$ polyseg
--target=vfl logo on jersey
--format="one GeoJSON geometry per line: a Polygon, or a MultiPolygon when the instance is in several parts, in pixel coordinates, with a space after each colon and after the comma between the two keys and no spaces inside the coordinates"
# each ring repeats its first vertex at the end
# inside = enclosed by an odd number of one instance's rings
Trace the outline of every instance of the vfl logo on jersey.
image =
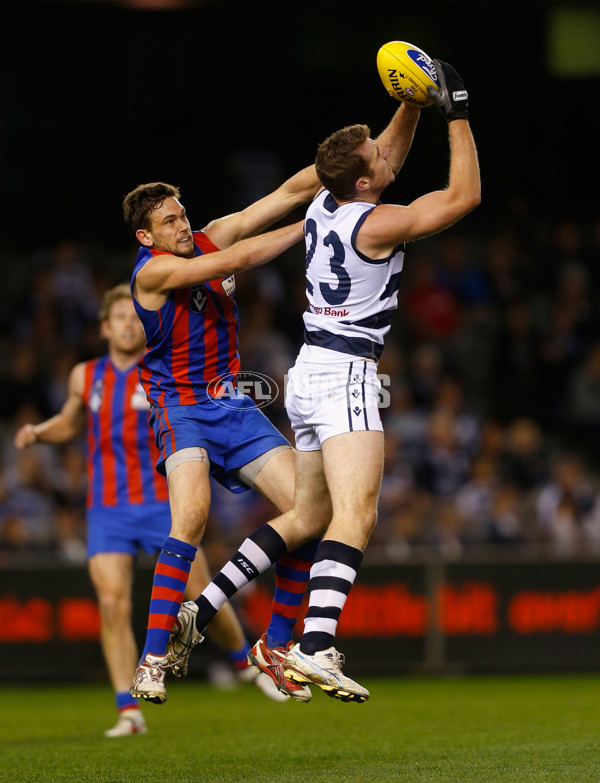
{"type": "Polygon", "coordinates": [[[235,276],[231,274],[231,276],[224,280],[223,280],[221,284],[225,294],[229,297],[234,293],[236,289],[235,276]]]}
{"type": "Polygon", "coordinates": [[[133,394],[130,399],[130,405],[132,409],[142,411],[150,411],[150,406],[145,393],[141,384],[142,383],[138,383],[133,394]]]}
{"type": "Polygon", "coordinates": [[[196,286],[191,289],[190,296],[190,311],[197,313],[203,313],[206,309],[208,298],[203,286],[196,286]]]}
{"type": "Polygon", "coordinates": [[[439,85],[439,83],[435,67],[432,60],[422,52],[412,49],[407,49],[407,54],[416,65],[437,85],[439,85]]]}
{"type": "Polygon", "coordinates": [[[98,378],[94,383],[90,391],[88,406],[93,413],[97,413],[101,407],[103,396],[104,384],[102,380],[98,378]]]}

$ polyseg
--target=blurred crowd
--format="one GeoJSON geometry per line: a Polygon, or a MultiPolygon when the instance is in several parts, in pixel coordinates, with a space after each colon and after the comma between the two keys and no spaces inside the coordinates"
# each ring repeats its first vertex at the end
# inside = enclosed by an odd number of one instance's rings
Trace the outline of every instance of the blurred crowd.
{"type": "MultiPolygon", "coordinates": [[[[515,196],[500,221],[480,231],[470,223],[407,247],[399,305],[379,368],[383,387],[381,413],[386,433],[386,459],[377,524],[371,550],[399,562],[431,553],[452,560],[493,547],[527,547],[569,555],[600,548],[600,459],[596,443],[600,422],[600,219],[543,219],[523,196],[515,196]]],[[[21,423],[39,421],[57,412],[66,398],[68,374],[75,363],[106,351],[98,333],[97,312],[104,289],[129,279],[136,248],[115,251],[70,239],[23,256],[2,259],[15,273],[2,293],[0,413],[1,453],[0,490],[0,552],[44,551],[75,563],[85,559],[85,437],[61,448],[39,445],[18,453],[11,442],[21,423]]],[[[280,390],[302,340],[303,252],[299,245],[278,261],[239,277],[237,295],[240,317],[240,351],[243,369],[263,373],[276,381],[280,390]]],[[[205,544],[220,563],[247,532],[272,516],[272,509],[255,493],[234,496],[214,484],[212,517],[205,544]]],[[[264,412],[292,440],[281,393],[264,412]]]]}

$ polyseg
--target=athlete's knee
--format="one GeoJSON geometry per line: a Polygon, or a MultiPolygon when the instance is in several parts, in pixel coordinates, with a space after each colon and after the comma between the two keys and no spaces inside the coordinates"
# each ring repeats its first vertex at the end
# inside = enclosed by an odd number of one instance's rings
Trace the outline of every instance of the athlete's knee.
{"type": "Polygon", "coordinates": [[[331,507],[325,508],[315,509],[311,512],[299,517],[295,528],[300,532],[301,536],[304,541],[308,541],[321,536],[327,530],[332,518],[331,507]]]}
{"type": "Polygon", "coordinates": [[[375,508],[371,513],[366,515],[363,522],[363,530],[367,542],[376,526],[378,518],[377,510],[375,508]]]}
{"type": "Polygon", "coordinates": [[[366,499],[356,499],[354,502],[336,510],[334,515],[337,521],[342,521],[358,530],[363,531],[364,535],[369,536],[375,527],[377,522],[377,505],[366,499]]]}
{"type": "Polygon", "coordinates": [[[116,626],[125,621],[129,621],[132,613],[132,603],[129,596],[112,593],[107,593],[98,595],[98,603],[100,615],[103,623],[106,627],[116,626]]]}
{"type": "Polygon", "coordinates": [[[333,510],[330,496],[327,493],[314,503],[314,507],[311,511],[310,515],[312,519],[312,528],[320,535],[325,531],[331,520],[333,515],[333,510]]]}
{"type": "Polygon", "coordinates": [[[172,511],[172,519],[170,536],[182,540],[195,546],[199,545],[205,530],[207,521],[207,515],[202,508],[198,508],[194,503],[189,503],[184,506],[180,506],[174,514],[172,511]]]}
{"type": "Polygon", "coordinates": [[[190,513],[179,517],[176,523],[174,519],[171,526],[171,531],[170,536],[178,539],[194,546],[199,546],[206,527],[206,517],[200,517],[191,510],[190,513]]]}
{"type": "Polygon", "coordinates": [[[292,512],[294,529],[298,540],[304,543],[319,537],[327,530],[332,517],[331,504],[328,499],[320,503],[315,503],[308,506],[295,506],[292,512]]]}
{"type": "Polygon", "coordinates": [[[316,535],[320,535],[327,527],[331,520],[333,512],[331,497],[325,483],[321,486],[312,486],[309,492],[304,491],[296,498],[296,502],[294,508],[294,512],[297,518],[297,524],[308,531],[314,532],[316,535]]]}
{"type": "Polygon", "coordinates": [[[378,519],[377,508],[370,504],[366,504],[359,513],[359,517],[365,530],[372,531],[375,527],[378,519]]]}

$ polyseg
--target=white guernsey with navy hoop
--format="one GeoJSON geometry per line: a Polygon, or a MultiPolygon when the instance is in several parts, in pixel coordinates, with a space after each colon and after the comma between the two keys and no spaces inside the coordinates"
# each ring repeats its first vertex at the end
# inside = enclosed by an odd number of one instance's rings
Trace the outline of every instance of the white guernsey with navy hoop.
{"type": "Polygon", "coordinates": [[[317,450],[326,438],[354,430],[382,430],[378,407],[380,387],[376,364],[383,350],[385,334],[390,330],[391,318],[398,306],[398,291],[404,256],[404,245],[397,247],[388,258],[373,260],[356,248],[356,238],[361,225],[376,206],[369,202],[349,202],[339,206],[330,193],[324,189],[308,208],[305,223],[306,247],[306,288],[309,305],[304,314],[304,342],[295,365],[289,373],[286,396],[286,407],[296,438],[296,447],[301,450],[317,450]]]}

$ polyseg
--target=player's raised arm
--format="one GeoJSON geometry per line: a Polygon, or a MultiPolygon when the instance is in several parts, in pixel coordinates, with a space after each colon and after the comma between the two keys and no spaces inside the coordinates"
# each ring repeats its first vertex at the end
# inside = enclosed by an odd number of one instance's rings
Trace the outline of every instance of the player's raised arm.
{"type": "Polygon", "coordinates": [[[240,240],[260,233],[287,215],[294,209],[312,200],[321,187],[313,164],[303,169],[287,180],[273,192],[240,211],[210,222],[203,231],[219,249],[225,249],[240,240]]]}
{"type": "Polygon", "coordinates": [[[375,255],[384,248],[391,249],[398,244],[419,239],[447,228],[478,206],[481,200],[478,162],[474,140],[468,124],[465,120],[453,122],[449,125],[450,157],[449,183],[446,189],[432,192],[420,197],[407,206],[395,205],[380,205],[366,220],[359,236],[358,246],[364,252],[375,255]]]}
{"type": "Polygon", "coordinates": [[[381,149],[389,149],[388,160],[395,175],[399,172],[411,147],[420,114],[420,109],[403,103],[397,110],[386,128],[375,140],[381,149]]]}
{"type": "Polygon", "coordinates": [[[376,257],[383,252],[388,252],[399,243],[418,239],[445,229],[474,209],[481,202],[481,185],[477,151],[468,121],[467,93],[461,78],[452,66],[440,61],[435,61],[441,84],[441,90],[431,94],[436,104],[448,123],[450,154],[450,164],[448,185],[445,189],[429,193],[417,199],[407,206],[393,205],[380,205],[369,215],[360,231],[357,244],[361,251],[376,257]]]}
{"type": "Polygon", "coordinates": [[[187,258],[166,254],[157,255],[148,261],[137,275],[135,285],[135,295],[139,302],[148,309],[155,309],[157,304],[152,300],[164,298],[172,290],[189,287],[213,280],[229,276],[266,263],[272,260],[303,238],[303,220],[282,228],[240,241],[224,250],[191,258],[187,258]]]}
{"type": "Polygon", "coordinates": [[[84,363],[75,366],[71,372],[68,385],[68,396],[60,412],[56,415],[38,424],[25,424],[15,433],[14,444],[19,450],[38,442],[53,444],[63,443],[69,440],[82,430],[84,422],[84,404],[83,400],[84,376],[84,363]]]}

